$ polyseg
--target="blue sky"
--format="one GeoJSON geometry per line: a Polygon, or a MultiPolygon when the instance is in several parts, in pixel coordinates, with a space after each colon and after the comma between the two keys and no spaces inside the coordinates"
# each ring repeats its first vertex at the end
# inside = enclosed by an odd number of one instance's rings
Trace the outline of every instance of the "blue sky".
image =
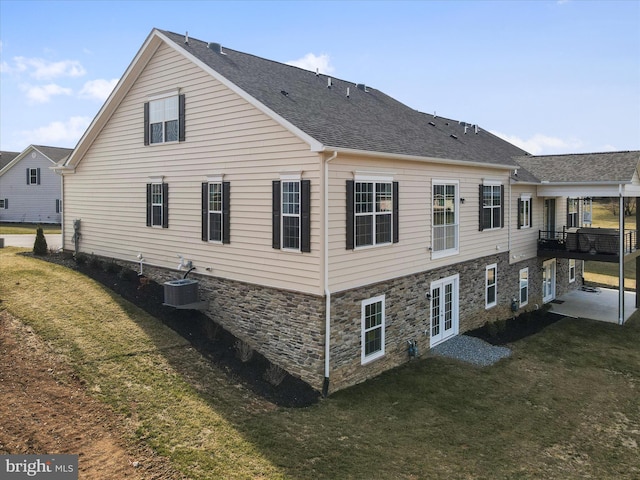
{"type": "Polygon", "coordinates": [[[640,1],[448,1],[236,2],[184,1],[0,1],[0,150],[23,151],[30,143],[73,148],[154,26],[173,31],[274,60],[319,69],[338,78],[373,86],[418,110],[476,124],[536,154],[623,150],[640,150],[640,1]]]}

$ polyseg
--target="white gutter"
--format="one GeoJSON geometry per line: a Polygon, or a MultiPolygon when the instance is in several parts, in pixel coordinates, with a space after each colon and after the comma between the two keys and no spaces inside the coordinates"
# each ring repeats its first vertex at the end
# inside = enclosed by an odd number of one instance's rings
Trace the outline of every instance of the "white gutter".
{"type": "Polygon", "coordinates": [[[366,156],[376,158],[395,159],[411,161],[449,165],[472,166],[484,168],[492,168],[506,170],[512,170],[518,166],[514,165],[497,164],[441,158],[402,154],[397,154],[389,152],[381,152],[326,146],[322,147],[321,151],[333,151],[334,155],[338,153],[350,155],[355,155],[366,156]]]}
{"type": "Polygon", "coordinates": [[[337,157],[338,153],[336,150],[332,156],[326,159],[324,163],[324,256],[324,276],[325,310],[325,358],[323,391],[322,392],[325,397],[328,395],[330,371],[330,352],[331,318],[331,294],[329,286],[329,217],[328,213],[329,199],[329,168],[328,164],[337,157]]]}

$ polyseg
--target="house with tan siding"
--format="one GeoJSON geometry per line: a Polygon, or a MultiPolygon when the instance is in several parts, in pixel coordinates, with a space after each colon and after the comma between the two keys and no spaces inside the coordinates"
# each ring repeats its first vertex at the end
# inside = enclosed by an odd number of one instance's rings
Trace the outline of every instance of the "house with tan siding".
{"type": "Polygon", "coordinates": [[[0,222],[55,224],[60,224],[62,215],[62,181],[60,176],[51,169],[58,163],[65,160],[73,149],[36,145],[31,145],[15,156],[10,152],[3,152],[2,159],[2,168],[0,168],[0,222]],[[5,163],[5,156],[9,161],[5,163]]]}
{"type": "MultiPolygon", "coordinates": [[[[327,393],[358,383],[409,360],[408,342],[415,342],[420,352],[489,321],[507,317],[543,304],[543,267],[535,249],[543,210],[537,191],[539,182],[514,160],[528,154],[476,125],[419,112],[371,87],[290,66],[175,33],[154,29],[67,161],[59,169],[64,178],[64,248],[141,265],[146,274],[164,282],[181,278],[186,270],[197,283],[200,308],[218,324],[294,376],[327,393]],[[527,226],[518,225],[518,209],[527,198],[527,226]],[[523,290],[522,271],[527,269],[527,302],[518,301],[523,290]]],[[[573,288],[559,277],[554,289],[573,288]]]]}

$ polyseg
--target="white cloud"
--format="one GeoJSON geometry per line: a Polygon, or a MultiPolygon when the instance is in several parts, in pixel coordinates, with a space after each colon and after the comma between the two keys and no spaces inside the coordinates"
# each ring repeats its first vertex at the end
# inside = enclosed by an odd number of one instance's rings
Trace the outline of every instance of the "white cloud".
{"type": "Polygon", "coordinates": [[[52,62],[42,59],[37,58],[13,57],[14,66],[7,65],[8,71],[12,73],[19,73],[29,71],[30,76],[40,80],[57,78],[58,77],[79,77],[85,75],[86,71],[79,61],[71,60],[65,60],[56,62],[52,62]]]}
{"type": "Polygon", "coordinates": [[[98,100],[102,102],[106,100],[115,87],[119,80],[117,79],[108,80],[102,79],[87,81],[79,93],[80,98],[93,99],[98,100]]]}
{"type": "Polygon", "coordinates": [[[46,85],[40,86],[23,85],[19,88],[26,92],[27,99],[31,103],[46,103],[50,101],[52,96],[61,95],[70,95],[74,92],[69,88],[65,88],[55,84],[50,84],[46,85]]]}
{"type": "Polygon", "coordinates": [[[492,131],[493,134],[513,144],[534,155],[549,154],[574,153],[582,146],[582,142],[576,138],[568,139],[562,139],[557,137],[553,137],[542,134],[535,134],[528,139],[523,139],[519,137],[502,133],[496,131],[492,131]]]}
{"type": "Polygon", "coordinates": [[[315,72],[317,68],[319,72],[325,74],[329,74],[334,72],[334,67],[330,63],[330,57],[326,54],[322,54],[318,56],[312,53],[308,53],[303,57],[299,59],[286,62],[286,64],[313,71],[315,72]]]}
{"type": "Polygon", "coordinates": [[[57,121],[53,122],[48,125],[29,131],[21,131],[20,134],[24,139],[24,144],[40,144],[58,146],[74,146],[84,133],[91,121],[91,117],[78,117],[72,117],[66,121],[57,121]]]}

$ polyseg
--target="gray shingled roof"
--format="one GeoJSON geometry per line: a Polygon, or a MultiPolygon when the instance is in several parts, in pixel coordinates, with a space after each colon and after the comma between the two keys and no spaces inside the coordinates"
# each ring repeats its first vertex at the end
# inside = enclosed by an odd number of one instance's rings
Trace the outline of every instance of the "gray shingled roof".
{"type": "Polygon", "coordinates": [[[0,170],[3,168],[15,158],[19,155],[20,155],[20,152],[19,152],[0,151],[0,170]]]}
{"type": "Polygon", "coordinates": [[[50,159],[56,163],[60,162],[61,160],[65,159],[72,153],[73,149],[57,147],[43,146],[37,145],[33,145],[34,149],[35,148],[50,159]]]}
{"type": "Polygon", "coordinates": [[[538,182],[564,183],[631,182],[640,161],[640,151],[622,151],[616,152],[538,156],[529,156],[514,158],[517,164],[535,177],[538,182]]]}
{"type": "Polygon", "coordinates": [[[351,149],[385,153],[458,160],[493,164],[514,165],[513,157],[527,153],[481,128],[476,135],[474,126],[468,126],[466,135],[464,123],[419,112],[397,101],[379,90],[368,86],[366,92],[353,83],[331,77],[332,87],[328,88],[328,76],[222,47],[224,55],[209,48],[207,43],[193,38],[186,45],[184,35],[160,31],[165,36],[264,105],[326,147],[351,149]]]}

